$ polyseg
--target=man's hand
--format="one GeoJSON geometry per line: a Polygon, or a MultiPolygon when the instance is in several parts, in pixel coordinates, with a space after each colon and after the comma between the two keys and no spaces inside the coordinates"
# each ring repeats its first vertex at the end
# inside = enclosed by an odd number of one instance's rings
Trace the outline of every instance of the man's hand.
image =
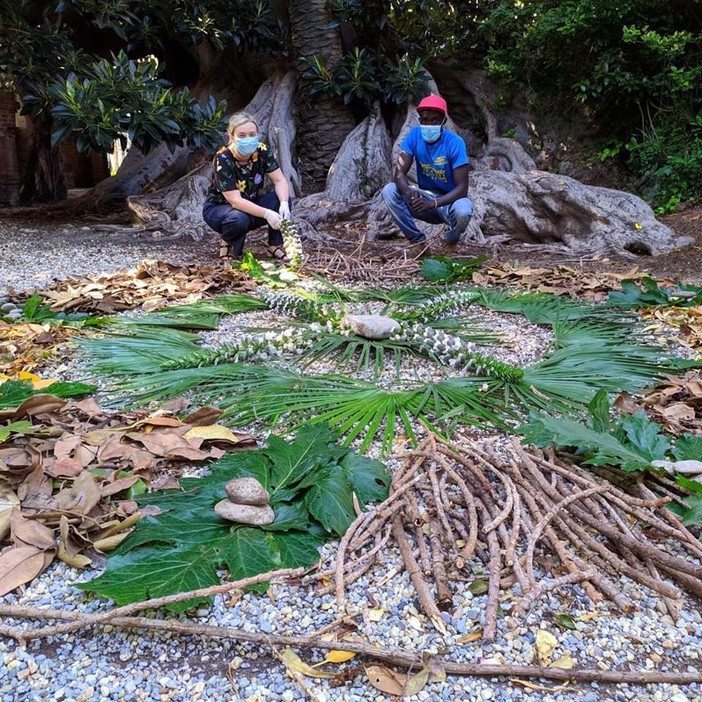
{"type": "Polygon", "coordinates": [[[411,190],[406,194],[406,199],[411,209],[412,210],[417,213],[423,213],[435,209],[436,205],[436,201],[433,197],[431,199],[415,190],[411,190]]]}
{"type": "Polygon", "coordinates": [[[287,201],[282,201],[280,205],[278,213],[283,220],[291,220],[291,214],[289,204],[287,201]]]}
{"type": "Polygon", "coordinates": [[[276,230],[280,230],[283,218],[278,213],[273,210],[268,209],[265,213],[264,217],[268,224],[271,228],[276,230]]]}

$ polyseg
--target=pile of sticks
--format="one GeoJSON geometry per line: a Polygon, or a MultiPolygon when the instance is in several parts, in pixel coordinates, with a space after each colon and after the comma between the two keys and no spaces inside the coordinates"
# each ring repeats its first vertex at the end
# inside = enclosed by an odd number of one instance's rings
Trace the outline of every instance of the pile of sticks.
{"type": "Polygon", "coordinates": [[[661,596],[673,620],[682,606],[681,589],[702,597],[702,545],[665,506],[671,498],[656,496],[634,480],[625,489],[577,465],[563,462],[551,454],[525,450],[515,438],[498,453],[488,444],[458,448],[431,436],[407,456],[393,481],[389,498],[369,512],[360,514],[341,540],[335,569],[330,574],[339,607],[345,607],[345,589],[378,562],[383,563],[382,554],[391,538],[400,551],[423,610],[439,631],[446,632],[441,613],[453,608],[452,581],[475,581],[474,572],[485,572],[478,578],[488,585],[483,640],[492,641],[495,636],[500,595],[518,585],[519,597],[510,615],[520,617],[546,592],[578,583],[593,602],[609,601],[619,612],[636,609],[616,583],[624,575],[661,596]]]}
{"type": "Polygon", "coordinates": [[[304,270],[309,273],[317,273],[331,280],[361,282],[373,285],[388,285],[406,282],[417,272],[419,267],[417,261],[407,254],[406,249],[395,249],[388,247],[388,251],[379,251],[375,248],[362,244],[345,252],[338,247],[305,248],[304,270]]]}

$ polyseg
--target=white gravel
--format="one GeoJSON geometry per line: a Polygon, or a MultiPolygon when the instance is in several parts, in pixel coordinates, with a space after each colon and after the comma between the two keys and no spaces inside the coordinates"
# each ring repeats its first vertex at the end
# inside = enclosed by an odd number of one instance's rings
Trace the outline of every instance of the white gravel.
{"type": "MultiPolygon", "coordinates": [[[[671,620],[659,600],[624,577],[619,584],[623,593],[639,605],[631,615],[613,615],[605,605],[594,606],[577,586],[545,596],[516,627],[509,616],[499,619],[496,642],[457,644],[456,639],[480,627],[485,609],[485,596],[473,596],[463,583],[454,583],[456,609],[446,616],[447,636],[439,635],[417,609],[416,594],[404,570],[379,586],[393,567],[401,571],[399,553],[388,548],[382,566],[377,565],[347,592],[348,606],[364,642],[386,648],[398,646],[421,653],[429,651],[455,661],[535,664],[534,638],[541,627],[550,631],[559,639],[554,658],[569,652],[581,668],[698,671],[702,646],[702,618],[698,602],[687,596],[677,624],[671,620]],[[553,623],[553,614],[596,615],[578,624],[578,631],[562,631],[553,623]],[[370,609],[380,613],[377,621],[371,620],[370,609]]],[[[282,665],[268,651],[230,641],[128,631],[108,628],[28,643],[25,648],[8,639],[0,640],[0,702],[90,702],[118,700],[152,702],[289,702],[313,699],[322,702],[386,701],[391,699],[368,685],[362,673],[344,687],[331,688],[328,681],[305,678],[309,693],[288,678],[282,665]]],[[[126,237],[61,226],[57,240],[45,235],[41,226],[4,227],[0,231],[0,285],[23,289],[45,285],[55,276],[96,274],[133,266],[145,256],[175,262],[214,261],[213,245],[187,242],[129,241],[126,237]]],[[[702,702],[702,686],[559,684],[541,681],[545,689],[533,691],[504,679],[450,677],[446,682],[430,684],[414,699],[476,702],[522,700],[553,702],[581,701],[702,702]]],[[[218,596],[212,608],[201,608],[191,621],[255,631],[296,635],[312,634],[340,616],[332,596],[318,596],[311,587],[274,586],[275,599],[246,594],[233,605],[218,596]]],[[[98,571],[80,573],[58,561],[20,593],[3,597],[2,602],[92,612],[108,609],[112,603],[75,590],[74,583],[96,576],[98,571]]],[[[499,349],[499,360],[522,364],[536,361],[550,340],[549,332],[515,321],[515,317],[484,312],[481,322],[508,340],[499,349]]],[[[218,332],[205,335],[210,345],[233,338],[242,324],[259,323],[265,315],[255,314],[227,319],[218,332]]],[[[332,565],[337,544],[328,544],[322,551],[323,569],[332,565]]],[[[309,663],[321,661],[322,652],[298,652],[309,663]]],[[[466,441],[479,441],[480,431],[460,432],[466,441]]],[[[506,596],[500,604],[507,616],[513,602],[506,596]]],[[[3,625],[25,625],[5,618],[3,625]]],[[[419,373],[436,373],[426,364],[419,373]]],[[[151,611],[148,616],[160,618],[164,613],[151,611]]],[[[340,669],[357,664],[354,659],[340,669]]]]}

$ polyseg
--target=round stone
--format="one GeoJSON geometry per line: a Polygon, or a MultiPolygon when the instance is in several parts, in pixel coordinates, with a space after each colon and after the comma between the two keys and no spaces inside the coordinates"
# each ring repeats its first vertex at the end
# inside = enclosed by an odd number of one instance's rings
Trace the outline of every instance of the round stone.
{"type": "Polygon", "coordinates": [[[250,477],[244,477],[231,480],[226,483],[225,489],[230,501],[242,505],[251,505],[258,506],[267,505],[269,501],[269,494],[257,479],[250,477]]]}
{"type": "Polygon", "coordinates": [[[227,499],[217,503],[214,508],[215,513],[220,517],[226,520],[238,523],[260,526],[271,524],[275,521],[275,514],[272,508],[268,505],[261,506],[240,504],[236,504],[227,499]]]}

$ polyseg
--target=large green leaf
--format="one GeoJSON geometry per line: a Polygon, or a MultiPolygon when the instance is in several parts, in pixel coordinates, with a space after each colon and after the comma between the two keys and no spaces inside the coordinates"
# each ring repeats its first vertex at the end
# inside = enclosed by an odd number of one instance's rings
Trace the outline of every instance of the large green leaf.
{"type": "Polygon", "coordinates": [[[670,449],[670,443],[666,437],[661,434],[661,426],[648,418],[644,411],[641,410],[635,414],[624,418],[621,423],[621,428],[625,433],[631,445],[640,453],[651,461],[666,458],[666,454],[670,449]]]}
{"type": "Polygon", "coordinates": [[[672,450],[672,453],[676,460],[700,460],[702,457],[702,437],[698,436],[686,435],[678,438],[672,450]]]}
{"type": "Polygon", "coordinates": [[[361,504],[382,501],[388,494],[391,477],[386,467],[381,462],[350,452],[344,456],[340,463],[341,468],[346,479],[357,496],[361,504]]]}
{"type": "Polygon", "coordinates": [[[581,453],[586,452],[588,458],[585,462],[594,465],[621,465],[624,470],[642,470],[649,466],[650,461],[648,457],[632,447],[626,445],[610,434],[598,431],[567,417],[552,417],[544,413],[531,415],[528,423],[517,429],[524,437],[525,442],[544,447],[554,444],[560,447],[574,447],[581,453]]]}
{"type": "Polygon", "coordinates": [[[318,473],[316,481],[309,489],[306,494],[305,503],[311,515],[329,531],[340,535],[344,533],[355,517],[351,487],[343,472],[336,467],[328,467],[318,473]]]}
{"type": "MultiPolygon", "coordinates": [[[[318,557],[317,549],[333,535],[342,534],[354,516],[352,492],[355,488],[364,501],[383,500],[388,494],[389,476],[381,464],[359,457],[337,443],[337,436],[325,425],[303,428],[291,443],[271,435],[266,448],[234,453],[214,464],[208,476],[181,480],[181,490],[167,490],[137,498],[141,505],[157,505],[162,511],[139,522],[135,530],[109,558],[103,575],[79,587],[111,598],[119,604],[205,587],[219,583],[217,570],[227,568],[230,579],[239,579],[280,568],[311,566],[318,557]],[[215,503],[226,498],[226,481],[243,476],[254,476],[271,491],[271,502],[276,518],[274,523],[261,528],[239,525],[220,519],[213,510],[215,503]]],[[[182,611],[198,603],[191,600],[173,607],[182,611]]],[[[265,590],[265,583],[254,589],[265,590]]]]}

